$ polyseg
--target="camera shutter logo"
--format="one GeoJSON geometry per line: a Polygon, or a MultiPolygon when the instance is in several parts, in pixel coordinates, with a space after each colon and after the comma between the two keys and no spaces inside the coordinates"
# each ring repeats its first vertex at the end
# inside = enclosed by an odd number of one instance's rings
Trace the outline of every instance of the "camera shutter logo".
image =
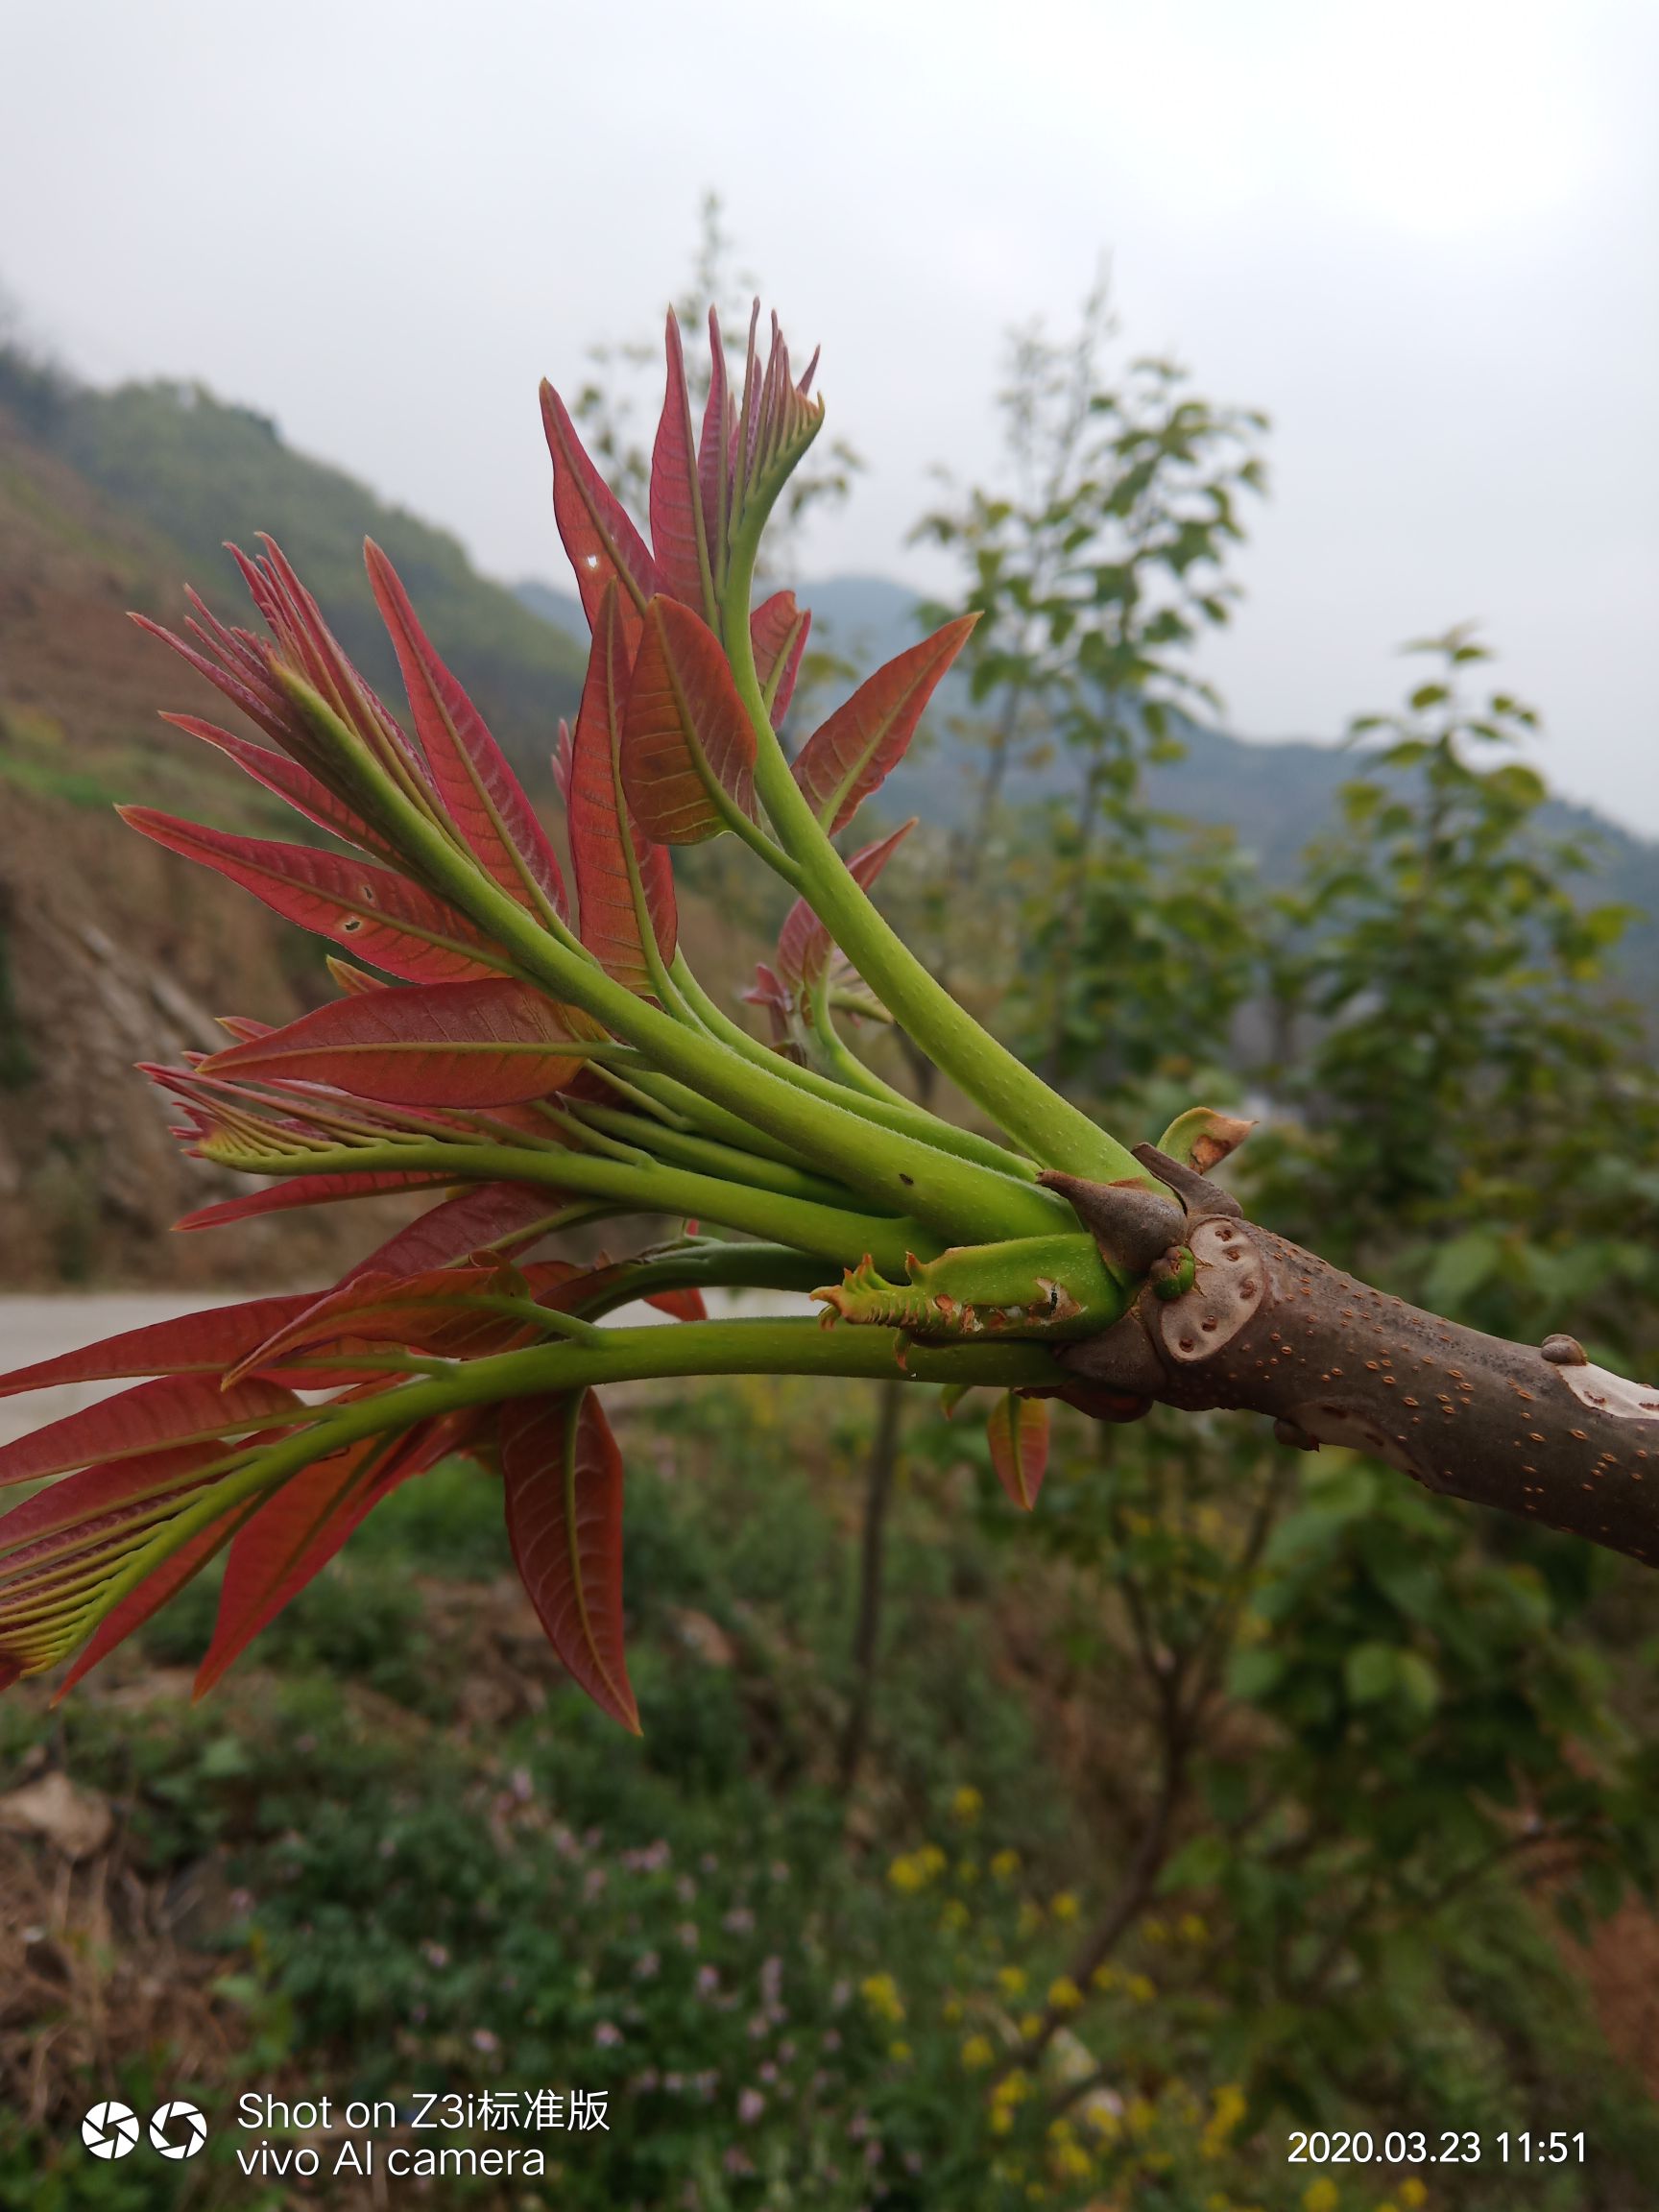
{"type": "Polygon", "coordinates": [[[91,2156],[104,2160],[117,2159],[128,2154],[137,2145],[140,2129],[137,2114],[124,2103],[110,2101],[96,2104],[84,2116],[82,2127],[83,2139],[91,2156]]]}
{"type": "Polygon", "coordinates": [[[197,2154],[205,2143],[207,2131],[205,2121],[200,2109],[186,2101],[177,2100],[158,2107],[150,2120],[149,2130],[151,2144],[162,2156],[174,2160],[184,2160],[197,2154]]]}

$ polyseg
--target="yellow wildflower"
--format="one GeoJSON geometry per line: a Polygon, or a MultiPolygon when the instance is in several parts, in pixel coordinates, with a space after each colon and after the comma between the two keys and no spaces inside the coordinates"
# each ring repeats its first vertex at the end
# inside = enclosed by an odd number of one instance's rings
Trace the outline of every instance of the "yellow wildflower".
{"type": "Polygon", "coordinates": [[[1022,1968],[1010,1965],[998,1969],[997,1979],[1001,1989],[1009,1996],[1017,1996],[1022,1993],[1026,1986],[1026,1976],[1022,1968]]]}
{"type": "Polygon", "coordinates": [[[990,1869],[994,1877],[1002,1882],[1010,1880],[1018,1873],[1020,1864],[1019,1853],[1010,1848],[1004,1848],[996,1853],[990,1863],[990,1869]]]}
{"type": "Polygon", "coordinates": [[[981,2070],[992,2063],[996,2055],[995,2047],[987,2036],[982,2033],[974,2033],[963,2043],[960,2053],[962,2063],[971,2070],[981,2070]]]}
{"type": "Polygon", "coordinates": [[[926,1880],[932,1880],[948,1866],[948,1856],[937,1843],[928,1842],[924,1844],[915,1856],[916,1862],[926,1880]]]}
{"type": "Polygon", "coordinates": [[[1122,1978],[1119,1969],[1108,1961],[1095,1968],[1091,1977],[1092,1984],[1097,1990],[1106,1991],[1118,1985],[1122,1978]]]}
{"type": "Polygon", "coordinates": [[[1208,1924],[1200,1914],[1190,1911],[1184,1914],[1179,1923],[1179,1932],[1183,1941],[1195,1946],[1204,1943],[1209,1937],[1208,1924]]]}
{"type": "Polygon", "coordinates": [[[1156,2124],[1157,2115],[1154,2105],[1143,2097],[1137,2096],[1129,2104],[1124,2115],[1125,2122],[1130,2131],[1138,2136],[1149,2133],[1156,2124]]]}
{"type": "Polygon", "coordinates": [[[917,1857],[902,1856],[892,1861],[888,1868],[887,1878],[891,1886],[904,1894],[914,1894],[926,1885],[927,1874],[917,1857]]]}
{"type": "Polygon", "coordinates": [[[1334,2212],[1339,2200],[1338,2190],[1327,2176],[1322,2176],[1310,2184],[1303,2193],[1302,2201],[1304,2212],[1334,2212]]]}
{"type": "Polygon", "coordinates": [[[1050,1984],[1047,1994],[1049,2008],[1061,2011],[1075,2009],[1083,2004],[1083,1996],[1076,1984],[1070,1977],[1063,1976],[1058,1978],[1050,1984]]]}
{"type": "Polygon", "coordinates": [[[1060,2147],[1054,2154],[1052,2162],[1059,2177],[1066,2179],[1086,2179],[1093,2171],[1094,2162],[1084,2147],[1074,2142],[1068,2142],[1060,2147]]]}
{"type": "Polygon", "coordinates": [[[984,1801],[981,1792],[972,1786],[964,1785],[956,1790],[950,1802],[950,1810],[954,1818],[965,1825],[971,1825],[977,1820],[983,1809],[984,1801]]]}
{"type": "Polygon", "coordinates": [[[902,2040],[896,2040],[889,2045],[889,2056],[898,2063],[907,2063],[913,2056],[912,2049],[908,2042],[902,2040]]]}
{"type": "Polygon", "coordinates": [[[997,2084],[992,2093],[993,2104],[1011,2106],[1021,2103],[1029,2093],[1030,2085],[1022,2071],[1017,2068],[1004,2076],[997,2084]]]}
{"type": "Polygon", "coordinates": [[[891,2023],[896,2023],[904,2019],[905,2009],[896,1982],[891,1974],[883,1973],[867,1977],[860,1984],[861,1994],[873,2013],[891,2023]]]}
{"type": "Polygon", "coordinates": [[[942,2018],[947,2025],[955,2025],[963,2018],[963,2007],[958,1999],[949,1998],[942,2007],[942,2018]]]}
{"type": "Polygon", "coordinates": [[[990,2125],[994,2133],[1005,2134],[1011,2131],[1014,2124],[1014,2115],[1012,2109],[1002,2104],[993,2106],[990,2116],[990,2125]]]}
{"type": "Polygon", "coordinates": [[[1134,1974],[1129,1977],[1125,1986],[1132,2001],[1138,2004],[1150,2004],[1156,1996],[1156,1985],[1149,1978],[1142,1974],[1134,1974]]]}
{"type": "Polygon", "coordinates": [[[1242,2118],[1247,2106],[1247,2099],[1238,2084],[1228,2083],[1221,2086],[1214,2092],[1213,2112],[1203,2130],[1200,2146],[1202,2155],[1208,2159],[1217,2159],[1225,2154],[1231,2135],[1242,2118]]]}
{"type": "Polygon", "coordinates": [[[1142,1934],[1147,1942],[1154,1945],[1159,1945],[1167,1941],[1169,1934],[1167,1926],[1161,1918],[1149,1917],[1142,1923],[1142,1934]]]}
{"type": "Polygon", "coordinates": [[[1019,1933],[1025,1937],[1031,1936],[1043,1923],[1042,1908],[1032,1899],[1022,1900],[1019,1911],[1017,1923],[1019,1933]]]}
{"type": "Polygon", "coordinates": [[[962,1887],[971,1887],[978,1881],[981,1870],[977,1862],[971,1858],[964,1858],[958,1863],[957,1879],[962,1887]]]}
{"type": "Polygon", "coordinates": [[[1427,2201],[1428,2192],[1422,2181],[1412,2176],[1402,2182],[1398,2192],[1399,2201],[1405,2212],[1417,2212],[1427,2201]]]}
{"type": "Polygon", "coordinates": [[[1034,2012],[1028,2012],[1022,2016],[1020,2022],[1020,2032],[1024,2039],[1030,2040],[1040,2033],[1044,2024],[1042,2016],[1034,2012]]]}
{"type": "Polygon", "coordinates": [[[971,1915],[965,1903],[959,1899],[947,1900],[940,1913],[940,1929],[946,1933],[958,1933],[969,1925],[971,1915]]]}
{"type": "Polygon", "coordinates": [[[1050,1903],[1050,1911],[1056,1921],[1069,1922],[1078,1917],[1079,1901],[1073,1892],[1063,1891],[1056,1894],[1050,1903]]]}

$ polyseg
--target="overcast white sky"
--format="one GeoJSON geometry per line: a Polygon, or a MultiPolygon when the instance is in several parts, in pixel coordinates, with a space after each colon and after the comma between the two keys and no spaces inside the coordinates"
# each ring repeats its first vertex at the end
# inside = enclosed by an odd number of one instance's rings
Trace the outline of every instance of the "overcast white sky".
{"type": "Polygon", "coordinates": [[[831,416],[872,464],[854,502],[810,543],[805,568],[935,576],[904,540],[938,460],[972,478],[995,468],[994,393],[1004,326],[1038,311],[1062,324],[1107,249],[1128,339],[1181,352],[1209,395],[1270,409],[1275,493],[1241,569],[1249,600],[1207,664],[1246,734],[1327,734],[1400,691],[1399,640],[1476,616],[1551,728],[1542,762],[1558,785],[1659,834],[1653,609],[1659,571],[1659,11],[1647,0],[819,0],[812,8],[643,0],[613,9],[543,0],[287,0],[277,9],[238,0],[0,0],[0,276],[37,335],[84,375],[186,374],[276,415],[288,438],[461,534],[489,571],[562,579],[534,396],[540,374],[575,384],[590,340],[650,329],[687,269],[702,190],[720,190],[744,259],[763,275],[802,353],[821,338],[831,416]]]}

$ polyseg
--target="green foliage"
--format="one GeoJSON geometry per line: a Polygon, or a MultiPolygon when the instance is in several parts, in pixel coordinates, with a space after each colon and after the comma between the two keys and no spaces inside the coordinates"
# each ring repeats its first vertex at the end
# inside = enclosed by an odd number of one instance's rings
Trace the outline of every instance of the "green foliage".
{"type": "Polygon", "coordinates": [[[1008,769],[1059,755],[1070,763],[1072,796],[1048,803],[1012,840],[1022,957],[1003,1022],[1022,1051],[1054,1082],[1093,1100],[1119,1098],[1165,1069],[1190,1080],[1223,1048],[1233,1014],[1249,988],[1253,948],[1242,916],[1246,886],[1228,832],[1202,830],[1154,812],[1143,796],[1146,766],[1180,758],[1179,712],[1216,704],[1190,662],[1204,633],[1228,621],[1237,594],[1226,567],[1242,536],[1241,502],[1265,488],[1260,413],[1215,405],[1192,393],[1187,372],[1168,360],[1134,359],[1118,371],[1104,357],[1116,330],[1103,285],[1087,299],[1075,335],[1058,343],[1037,326],[1017,335],[1003,406],[1009,493],[970,492],[957,506],[926,517],[918,533],[957,554],[968,575],[961,600],[928,613],[979,613],[968,663],[979,718],[961,731],[986,758],[977,820],[954,852],[947,899],[959,907],[981,878],[1008,769]]]}
{"type": "Polygon", "coordinates": [[[1345,787],[1343,830],[1312,851],[1304,882],[1280,902],[1270,961],[1280,1046],[1269,1080],[1304,1118],[1264,1142],[1255,1190],[1274,1223],[1430,1305],[1503,1335],[1528,1337],[1570,1325],[1622,1361],[1650,1357],[1659,1249],[1651,1163],[1659,1146],[1659,1091],[1638,1022],[1607,974],[1628,910],[1579,902],[1573,889],[1595,864],[1594,850],[1540,830],[1543,781],[1514,753],[1535,725],[1533,713],[1501,691],[1478,708],[1462,698],[1460,679],[1487,656],[1465,631],[1423,646],[1434,665],[1399,714],[1357,722],[1354,741],[1366,743],[1365,772],[1345,787]]]}

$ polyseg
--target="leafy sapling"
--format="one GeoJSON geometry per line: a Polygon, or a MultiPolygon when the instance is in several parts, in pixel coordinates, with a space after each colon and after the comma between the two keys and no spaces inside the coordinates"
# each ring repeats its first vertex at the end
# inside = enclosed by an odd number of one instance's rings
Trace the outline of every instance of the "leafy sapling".
{"type": "Polygon", "coordinates": [[[581,709],[557,749],[570,878],[532,805],[376,547],[366,558],[408,700],[397,716],[353,669],[277,546],[236,560],[264,630],[228,625],[198,599],[175,647],[259,735],[175,716],[328,836],[324,846],[230,835],[134,807],[131,825],[332,942],[337,998],[281,1027],[234,1019],[224,1049],[147,1072],[179,1106],[179,1134],[197,1156],[268,1181],[188,1218],[193,1229],[383,1191],[430,1192],[433,1206],[325,1291],[267,1296],[123,1335],[0,1380],[6,1394],[71,1382],[134,1378],[134,1387],[0,1448],[0,1482],[41,1485],[0,1520],[0,1677],[86,1671],[220,1551],[227,1558],[217,1626],[200,1678],[211,1684],[387,1494],[457,1452],[500,1474],[511,1545],[532,1600],[565,1667],[610,1715],[638,1726],[623,1647],[622,1464],[598,1395],[607,1383],[647,1377],[781,1372],[994,1390],[991,1454],[1013,1500],[1036,1503],[1052,1397],[1112,1421],[1165,1405],[1264,1411],[1286,1442],[1373,1450],[1426,1483],[1549,1521],[1646,1558],[1659,1544],[1659,1396],[1591,1366],[1567,1340],[1511,1346],[1388,1301],[1247,1220],[1209,1176],[1244,1126],[1195,1107],[1151,1146],[1125,1147],[980,1028],[884,921],[870,892],[901,831],[842,856],[835,844],[899,760],[973,623],[960,619],[875,672],[788,757],[779,739],[810,619],[787,590],[754,601],[762,533],[824,419],[775,325],[762,349],[756,313],[736,377],[712,317],[706,401],[696,421],[677,319],[668,319],[666,389],[648,484],[649,541],[585,451],[560,397],[542,391],[556,518],[592,634],[581,709]],[[796,898],[755,992],[773,1032],[761,1043],[704,990],[679,944],[671,849],[731,833],[796,898]],[[845,1016],[888,1021],[976,1106],[992,1135],[958,1128],[886,1085],[841,1033],[845,1016]],[[667,1218],[685,1229],[627,1258],[580,1264],[547,1250],[577,1224],[667,1218]],[[709,1319],[703,1293],[731,1286],[793,1290],[819,1303],[794,1319],[709,1319]],[[618,1310],[646,1299],[677,1325],[631,1326],[618,1310]]]}

